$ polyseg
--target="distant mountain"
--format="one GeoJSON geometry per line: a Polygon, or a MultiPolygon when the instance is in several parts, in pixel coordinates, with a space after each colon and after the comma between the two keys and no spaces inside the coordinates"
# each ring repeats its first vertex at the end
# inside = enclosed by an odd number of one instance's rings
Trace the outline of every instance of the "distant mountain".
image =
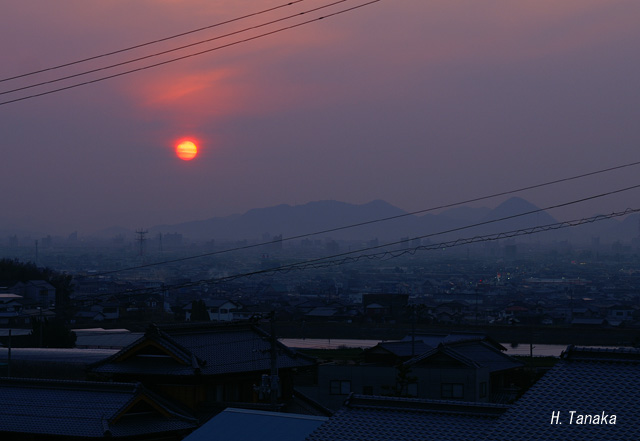
{"type": "MultiPolygon", "coordinates": [[[[480,221],[481,226],[479,226],[477,231],[484,235],[489,234],[505,233],[510,234],[514,232],[529,231],[534,227],[551,225],[559,223],[556,219],[545,211],[531,203],[519,197],[512,197],[488,212],[480,221]]],[[[536,241],[544,236],[544,240],[563,240],[566,236],[563,232],[555,231],[550,233],[536,234],[536,241]]],[[[529,240],[529,238],[521,238],[520,240],[529,240]]]]}
{"type": "Polygon", "coordinates": [[[491,209],[487,207],[480,207],[478,208],[466,206],[461,206],[455,207],[442,212],[440,215],[455,221],[472,222],[479,222],[488,215],[491,211],[491,209]]]}
{"type": "MultiPolygon", "coordinates": [[[[493,209],[486,208],[456,207],[437,214],[412,215],[382,200],[376,200],[360,205],[331,200],[319,201],[293,206],[285,204],[250,210],[243,214],[213,218],[170,225],[160,225],[149,229],[150,237],[163,233],[180,233],[191,241],[203,241],[270,240],[281,233],[285,238],[319,232],[309,240],[322,240],[329,237],[338,240],[371,240],[377,238],[382,242],[397,241],[404,237],[424,237],[434,242],[528,229],[535,226],[554,224],[558,222],[554,217],[522,198],[514,197],[505,201],[493,209]]],[[[528,237],[520,237],[517,241],[537,241],[542,242],[566,240],[589,243],[592,237],[599,237],[603,243],[618,240],[627,241],[638,236],[640,214],[627,217],[623,222],[613,219],[577,227],[548,232],[528,237]]],[[[134,237],[134,231],[127,235],[122,229],[112,229],[110,233],[134,237]]]]}
{"type": "Polygon", "coordinates": [[[539,209],[522,198],[511,198],[494,209],[460,207],[438,214],[412,215],[379,199],[360,206],[332,200],[312,202],[302,205],[284,205],[249,210],[245,214],[177,224],[158,226],[151,229],[151,234],[178,232],[196,241],[211,240],[269,239],[280,234],[289,237],[318,232],[317,239],[328,237],[345,240],[370,240],[376,238],[382,241],[397,241],[404,237],[416,237],[427,236],[434,242],[457,238],[517,229],[556,222],[549,214],[542,212],[497,222],[499,220],[539,209]],[[465,227],[479,223],[486,224],[470,229],[465,227]],[[350,225],[358,225],[352,228],[342,228],[350,225]]]}
{"type": "Polygon", "coordinates": [[[320,234],[317,238],[330,237],[337,239],[360,239],[367,240],[377,237],[382,233],[389,237],[389,231],[402,232],[415,229],[416,218],[412,216],[386,222],[367,223],[376,220],[405,215],[406,212],[383,201],[377,200],[361,205],[355,205],[337,201],[329,200],[293,206],[285,204],[271,207],[250,210],[244,214],[171,225],[157,226],[150,230],[154,232],[179,232],[194,240],[223,240],[260,239],[282,234],[287,237],[336,229],[353,224],[368,223],[357,228],[344,229],[320,234]]]}
{"type": "Polygon", "coordinates": [[[483,223],[494,223],[499,226],[498,231],[507,231],[546,225],[554,224],[558,222],[555,218],[550,215],[533,204],[519,197],[512,197],[488,212],[486,216],[480,220],[483,223]]]}

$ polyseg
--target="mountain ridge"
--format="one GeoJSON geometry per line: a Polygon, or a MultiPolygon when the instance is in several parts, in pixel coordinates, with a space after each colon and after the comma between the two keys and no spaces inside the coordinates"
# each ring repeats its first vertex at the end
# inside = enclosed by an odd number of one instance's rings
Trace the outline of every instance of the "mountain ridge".
{"type": "MultiPolygon", "coordinates": [[[[553,216],[523,198],[511,197],[494,208],[461,206],[448,209],[438,213],[413,214],[379,199],[362,204],[355,204],[334,200],[321,200],[298,205],[281,204],[262,208],[254,208],[244,213],[167,225],[158,225],[148,229],[152,234],[179,233],[193,241],[213,240],[220,241],[251,240],[270,240],[275,236],[292,237],[316,234],[318,239],[327,238],[338,240],[369,240],[396,241],[404,237],[426,237],[435,242],[467,237],[528,229],[537,226],[554,224],[558,222],[553,216]]],[[[583,237],[582,241],[589,241],[591,236],[598,236],[606,240],[616,240],[616,233],[620,233],[618,240],[631,239],[636,231],[630,232],[630,226],[638,221],[610,219],[599,224],[591,224],[583,230],[588,237],[583,237]]],[[[545,240],[553,241],[581,237],[570,229],[541,233],[545,240]]]]}

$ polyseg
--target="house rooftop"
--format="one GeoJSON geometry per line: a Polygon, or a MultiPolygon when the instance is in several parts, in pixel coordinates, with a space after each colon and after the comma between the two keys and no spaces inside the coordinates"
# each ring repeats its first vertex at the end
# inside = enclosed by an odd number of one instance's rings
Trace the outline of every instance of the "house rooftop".
{"type": "Polygon", "coordinates": [[[2,378],[0,382],[0,400],[2,407],[0,414],[0,433],[19,434],[23,436],[49,436],[93,438],[139,436],[154,433],[186,433],[197,427],[197,421],[188,413],[150,392],[139,384],[127,383],[104,383],[80,381],[70,381],[2,378]]]}
{"type": "Polygon", "coordinates": [[[444,354],[468,366],[481,367],[487,368],[491,372],[499,372],[522,367],[524,364],[510,356],[504,354],[492,345],[484,341],[478,340],[463,340],[458,342],[446,343],[441,343],[437,347],[422,354],[406,362],[407,366],[418,366],[422,363],[438,354],[444,354]]]}
{"type": "MultiPolygon", "coordinates": [[[[98,373],[120,373],[140,375],[163,375],[186,376],[198,373],[204,375],[219,375],[239,372],[268,371],[271,365],[270,356],[271,341],[269,334],[257,327],[248,323],[214,324],[196,324],[167,325],[162,327],[151,326],[142,337],[112,356],[91,366],[92,371],[98,373]]],[[[276,341],[278,351],[277,358],[277,368],[290,368],[314,365],[315,360],[290,349],[276,341]]]]}
{"type": "Polygon", "coordinates": [[[400,441],[456,441],[463,440],[470,441],[481,440],[483,435],[493,428],[493,425],[499,416],[506,411],[507,406],[492,404],[481,404],[450,401],[350,395],[341,409],[306,439],[310,441],[340,441],[344,440],[381,441],[393,440],[400,441]]]}
{"type": "Polygon", "coordinates": [[[210,420],[186,438],[185,441],[207,441],[215,439],[222,439],[229,441],[260,440],[265,441],[302,441],[329,418],[325,417],[255,410],[228,408],[210,420]]]}
{"type": "Polygon", "coordinates": [[[540,440],[561,441],[626,441],[640,439],[640,407],[637,403],[640,392],[640,349],[629,348],[607,349],[569,346],[563,353],[559,362],[512,406],[445,401],[351,395],[340,410],[308,437],[308,441],[380,441],[384,440],[413,441],[450,440],[483,441],[540,440]],[[588,415],[579,421],[589,421],[589,424],[578,424],[578,415],[588,415]],[[558,424],[554,423],[553,414],[557,415],[558,424]]]}
{"type": "Polygon", "coordinates": [[[555,441],[617,440],[623,441],[640,439],[640,407],[637,402],[640,395],[640,349],[627,348],[613,349],[600,349],[569,346],[563,353],[559,362],[548,372],[503,415],[486,440],[520,440],[541,439],[555,441]],[[589,415],[616,415],[615,424],[610,424],[611,419],[607,419],[607,424],[576,424],[576,414],[589,415]],[[553,424],[552,416],[555,411],[558,416],[557,421],[562,424],[553,424]],[[570,411],[575,411],[574,418],[571,417],[570,411]]]}

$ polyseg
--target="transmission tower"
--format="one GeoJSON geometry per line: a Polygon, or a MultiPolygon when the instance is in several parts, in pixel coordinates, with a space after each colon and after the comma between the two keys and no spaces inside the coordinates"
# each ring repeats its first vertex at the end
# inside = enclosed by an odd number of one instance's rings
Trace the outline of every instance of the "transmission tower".
{"type": "Polygon", "coordinates": [[[147,239],[145,237],[148,232],[148,230],[143,230],[141,229],[136,231],[137,236],[136,240],[139,244],[139,256],[142,258],[144,255],[145,243],[147,239]]]}

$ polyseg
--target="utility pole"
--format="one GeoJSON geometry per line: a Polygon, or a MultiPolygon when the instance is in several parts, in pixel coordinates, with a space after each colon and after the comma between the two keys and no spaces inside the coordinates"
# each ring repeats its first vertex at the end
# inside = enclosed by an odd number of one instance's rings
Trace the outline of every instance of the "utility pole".
{"type": "Polygon", "coordinates": [[[412,324],[411,337],[412,335],[411,357],[414,358],[415,356],[415,335],[416,329],[415,331],[416,325],[416,313],[415,304],[412,310],[412,324]]]}
{"type": "Polygon", "coordinates": [[[8,340],[8,345],[7,366],[7,377],[11,377],[11,356],[12,344],[11,339],[12,333],[12,329],[9,329],[8,340]]]}
{"type": "Polygon", "coordinates": [[[269,350],[270,354],[270,375],[263,374],[261,378],[261,382],[260,386],[254,385],[254,389],[259,395],[260,399],[265,399],[269,396],[270,406],[275,412],[278,408],[277,400],[278,402],[279,382],[277,364],[277,341],[275,333],[275,312],[273,311],[269,314],[270,320],[270,346],[269,350]]]}
{"type": "Polygon", "coordinates": [[[43,346],[43,331],[44,325],[43,312],[42,307],[39,307],[40,316],[39,323],[39,347],[42,348],[43,346]]]}
{"type": "Polygon", "coordinates": [[[276,411],[279,386],[279,382],[277,366],[277,341],[275,331],[275,311],[272,310],[270,320],[271,346],[270,375],[270,397],[271,407],[276,411]]]}

